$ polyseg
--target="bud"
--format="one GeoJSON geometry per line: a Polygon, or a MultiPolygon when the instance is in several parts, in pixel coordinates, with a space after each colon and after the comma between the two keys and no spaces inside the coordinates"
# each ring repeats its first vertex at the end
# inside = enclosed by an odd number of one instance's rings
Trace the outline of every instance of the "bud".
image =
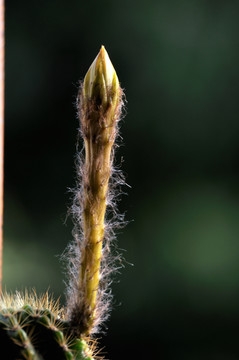
{"type": "Polygon", "coordinates": [[[97,140],[98,144],[109,143],[113,144],[117,131],[117,122],[120,117],[122,102],[122,92],[117,75],[104,46],[102,46],[100,51],[90,67],[86,75],[78,97],[79,103],[79,115],[83,137],[86,143],[86,153],[90,142],[97,140]]]}
{"type": "Polygon", "coordinates": [[[120,88],[118,78],[107,52],[103,45],[100,51],[90,67],[84,79],[83,86],[83,97],[87,100],[91,100],[95,101],[97,105],[102,106],[106,110],[109,105],[117,106],[120,88]]]}

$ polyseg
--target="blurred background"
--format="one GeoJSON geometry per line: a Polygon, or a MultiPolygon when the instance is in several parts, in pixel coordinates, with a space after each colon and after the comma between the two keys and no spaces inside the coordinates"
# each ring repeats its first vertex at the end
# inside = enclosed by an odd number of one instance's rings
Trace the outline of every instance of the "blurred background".
{"type": "Polygon", "coordinates": [[[6,92],[5,169],[4,286],[9,291],[35,287],[39,293],[48,289],[65,302],[65,269],[59,258],[71,239],[72,223],[70,219],[65,222],[67,210],[71,203],[69,189],[75,186],[74,156],[78,123],[75,106],[78,85],[103,44],[109,53],[127,97],[126,116],[121,124],[122,145],[117,152],[117,158],[131,188],[125,187],[119,208],[129,223],[118,235],[118,244],[125,258],[125,266],[115,278],[113,311],[107,326],[106,334],[101,334],[100,346],[108,359],[133,359],[233,360],[239,358],[239,185],[239,104],[238,100],[239,82],[239,5],[237,1],[190,0],[186,1],[146,0],[97,1],[63,0],[22,1],[6,0],[6,92]]]}

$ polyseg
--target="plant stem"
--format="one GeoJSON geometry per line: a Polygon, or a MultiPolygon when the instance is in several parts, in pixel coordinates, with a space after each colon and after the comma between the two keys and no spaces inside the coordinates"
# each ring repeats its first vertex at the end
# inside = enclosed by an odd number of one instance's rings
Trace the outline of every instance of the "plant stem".
{"type": "Polygon", "coordinates": [[[109,179],[112,172],[113,152],[112,150],[117,132],[117,125],[119,120],[122,103],[122,93],[116,73],[103,45],[101,50],[87,72],[79,96],[79,113],[81,132],[84,142],[85,158],[81,163],[78,172],[81,177],[81,185],[77,193],[76,202],[80,202],[81,215],[76,214],[77,220],[81,219],[80,230],[82,234],[81,239],[78,243],[80,254],[80,261],[77,270],[77,287],[74,291],[76,299],[71,295],[70,317],[73,327],[81,334],[88,335],[97,327],[105,316],[106,303],[103,299],[107,286],[103,275],[102,260],[102,253],[106,254],[102,249],[105,230],[105,215],[107,204],[109,179]]]}
{"type": "Polygon", "coordinates": [[[106,208],[106,197],[108,188],[108,184],[111,167],[111,158],[112,141],[108,141],[103,148],[100,143],[94,143],[91,135],[90,138],[85,140],[85,159],[86,181],[84,185],[85,192],[83,216],[83,229],[86,245],[82,254],[82,262],[80,272],[80,286],[85,286],[85,299],[89,312],[91,315],[89,319],[89,327],[91,327],[93,323],[95,314],[94,313],[96,302],[97,288],[98,290],[102,245],[105,225],[104,220],[106,208]]]}
{"type": "Polygon", "coordinates": [[[85,304],[88,313],[87,328],[88,333],[92,327],[94,322],[97,297],[100,275],[100,266],[102,254],[102,246],[104,235],[105,224],[104,224],[107,200],[108,185],[112,164],[111,153],[115,138],[120,95],[120,89],[117,76],[104,47],[102,46],[101,50],[90,68],[84,80],[81,98],[82,109],[81,114],[81,125],[85,148],[85,158],[83,184],[83,232],[85,245],[82,250],[82,259],[79,277],[79,284],[80,288],[84,288],[85,304]]]}

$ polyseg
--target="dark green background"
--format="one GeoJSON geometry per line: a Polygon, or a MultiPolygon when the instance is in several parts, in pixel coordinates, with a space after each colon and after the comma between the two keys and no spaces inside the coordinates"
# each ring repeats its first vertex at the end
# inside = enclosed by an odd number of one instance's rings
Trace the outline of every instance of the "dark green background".
{"type": "Polygon", "coordinates": [[[239,5],[238,1],[204,0],[172,1],[142,0],[101,1],[73,0],[12,1],[6,0],[6,82],[4,284],[8,290],[36,287],[39,293],[48,288],[64,301],[64,269],[58,257],[71,239],[72,224],[70,220],[64,225],[70,194],[67,189],[75,185],[74,162],[77,122],[75,106],[78,80],[82,79],[103,43],[116,69],[127,98],[127,114],[121,125],[123,144],[117,152],[118,163],[123,159],[122,168],[132,188],[124,188],[128,195],[122,197],[120,208],[130,222],[118,236],[119,247],[124,249],[125,265],[113,286],[114,304],[106,336],[102,335],[101,344],[110,359],[234,360],[239,358],[239,118],[239,5]]]}

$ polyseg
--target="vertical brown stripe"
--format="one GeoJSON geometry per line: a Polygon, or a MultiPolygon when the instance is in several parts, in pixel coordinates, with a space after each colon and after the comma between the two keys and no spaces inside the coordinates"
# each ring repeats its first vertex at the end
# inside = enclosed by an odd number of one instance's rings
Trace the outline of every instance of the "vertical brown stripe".
{"type": "Polygon", "coordinates": [[[2,288],[2,260],[3,238],[3,190],[4,168],[4,160],[3,162],[4,156],[4,0],[0,0],[0,292],[2,288]]]}

